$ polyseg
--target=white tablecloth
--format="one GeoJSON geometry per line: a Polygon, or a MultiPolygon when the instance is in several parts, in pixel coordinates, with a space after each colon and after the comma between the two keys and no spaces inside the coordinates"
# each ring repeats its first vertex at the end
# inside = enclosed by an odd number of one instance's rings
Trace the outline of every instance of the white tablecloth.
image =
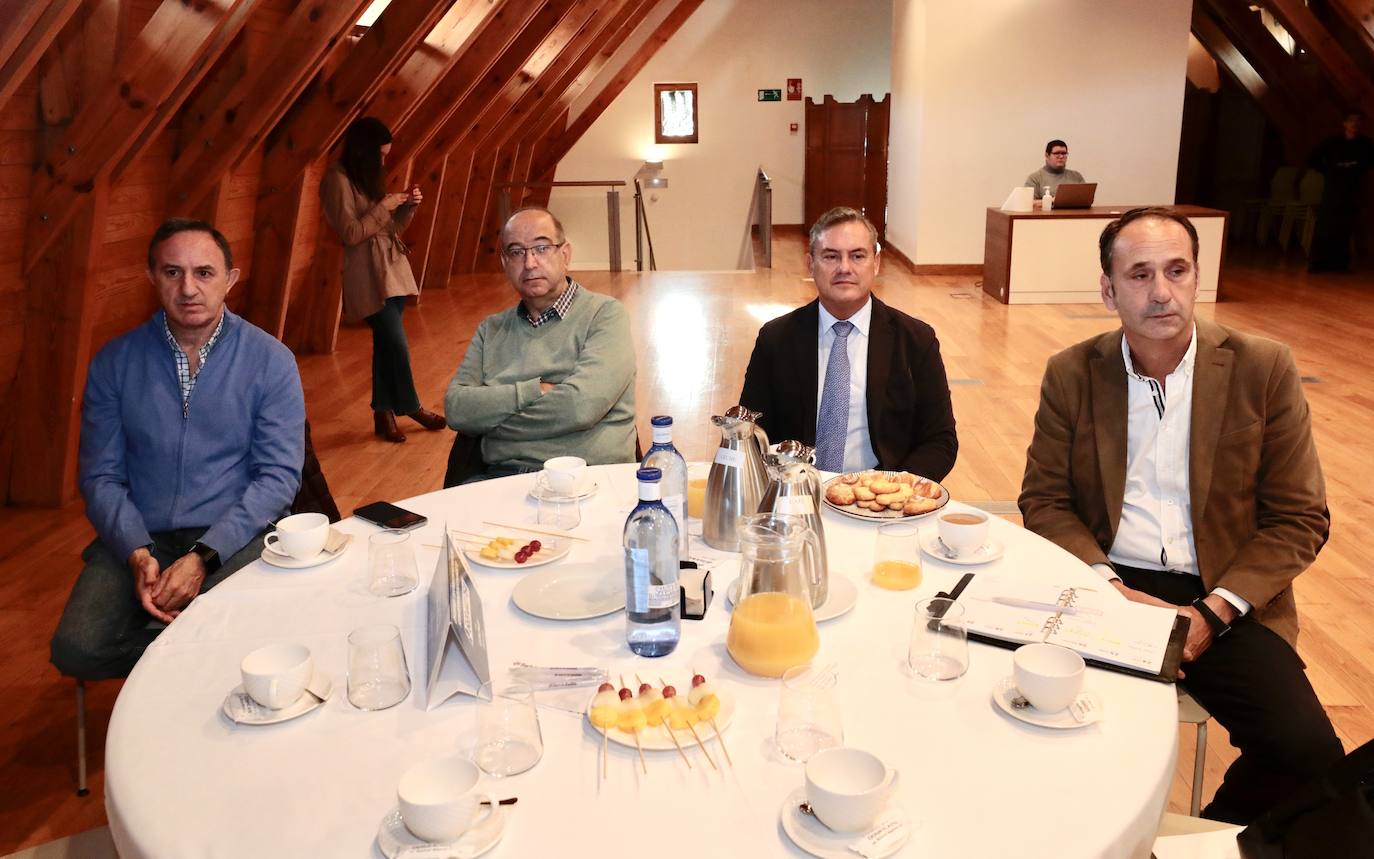
{"type": "MultiPolygon", "coordinates": [[[[107,809],[112,832],[123,859],[217,857],[376,857],[378,821],[394,806],[398,776],[416,761],[460,750],[472,740],[475,704],[461,697],[430,711],[424,710],[424,595],[437,558],[442,525],[491,532],[481,521],[534,522],[530,475],[426,494],[403,503],[431,520],[417,535],[421,587],[403,598],[377,599],[366,590],[366,542],[374,527],[350,518],[337,527],[356,535],[344,557],[317,568],[289,571],[256,562],[197,600],[149,649],[122,689],[109,726],[106,759],[107,809]],[[249,650],[276,640],[304,642],[334,682],[334,696],[308,716],[267,728],[234,725],[220,713],[221,701],[239,681],[239,661],[249,650]],[[381,621],[401,626],[415,689],[403,704],[382,712],[357,711],[345,701],[346,633],[357,626],[381,621]]],[[[1147,856],[1175,768],[1177,700],[1172,686],[1090,668],[1086,684],[1105,701],[1105,721],[1069,732],[1033,727],[1008,718],[990,700],[993,684],[1010,673],[1010,651],[971,643],[970,670],[947,694],[934,698],[902,673],[914,603],[955,582],[965,569],[925,559],[925,582],[914,592],[885,592],[864,581],[873,556],[874,526],[825,512],[831,572],[859,583],[858,605],[850,614],[822,624],[819,663],[838,662],[846,744],[873,750],[902,773],[897,798],[917,825],[902,857],[1147,856]]],[[[735,666],[723,647],[729,618],[725,593],[737,567],[727,555],[713,574],[716,596],[705,621],[685,621],[679,650],[657,661],[636,657],[625,646],[623,613],[572,624],[531,618],[512,605],[510,592],[523,573],[472,568],[486,614],[494,674],[518,659],[540,665],[589,665],[687,686],[693,669],[719,682],[739,705],[726,737],[735,767],[715,773],[695,751],[690,772],[675,752],[651,754],[648,776],[640,773],[634,751],[613,747],[608,780],[599,779],[600,737],[577,715],[541,706],[545,757],[528,773],[488,783],[492,793],[520,797],[495,856],[590,855],[674,857],[803,855],[780,829],[779,804],[802,780],[802,770],[772,753],[779,681],[750,677],[735,666]]],[[[559,564],[583,566],[622,580],[620,529],[636,498],[632,465],[593,468],[600,490],[582,504],[581,542],[559,564]]],[[[1053,545],[998,518],[991,533],[1008,547],[1005,558],[974,571],[1035,577],[1065,583],[1101,582],[1089,569],[1053,545]]]]}

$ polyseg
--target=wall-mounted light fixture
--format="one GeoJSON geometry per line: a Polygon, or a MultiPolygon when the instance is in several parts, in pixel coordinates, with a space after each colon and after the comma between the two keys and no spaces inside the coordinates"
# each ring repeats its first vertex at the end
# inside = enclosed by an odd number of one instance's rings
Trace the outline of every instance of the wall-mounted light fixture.
{"type": "Polygon", "coordinates": [[[635,177],[641,180],[644,187],[659,189],[668,188],[668,179],[662,175],[664,161],[649,161],[645,160],[635,177]]]}

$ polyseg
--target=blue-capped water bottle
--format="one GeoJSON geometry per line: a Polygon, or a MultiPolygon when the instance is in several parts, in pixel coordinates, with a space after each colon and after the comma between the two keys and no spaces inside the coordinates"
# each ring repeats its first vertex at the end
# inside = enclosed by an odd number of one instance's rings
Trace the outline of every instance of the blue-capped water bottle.
{"type": "Polygon", "coordinates": [[[642,468],[637,471],[639,502],[626,520],[623,536],[626,577],[626,621],[628,646],[637,655],[654,657],[667,655],[675,649],[680,639],[678,524],[661,500],[661,471],[656,468],[642,468]]]}
{"type": "Polygon", "coordinates": [[[679,531],[679,558],[687,557],[689,553],[689,537],[687,525],[687,493],[688,473],[686,461],[672,443],[672,433],[673,419],[669,416],[656,416],[651,419],[653,444],[642,461],[642,468],[657,468],[663,473],[660,483],[661,501],[674,517],[679,531]]]}

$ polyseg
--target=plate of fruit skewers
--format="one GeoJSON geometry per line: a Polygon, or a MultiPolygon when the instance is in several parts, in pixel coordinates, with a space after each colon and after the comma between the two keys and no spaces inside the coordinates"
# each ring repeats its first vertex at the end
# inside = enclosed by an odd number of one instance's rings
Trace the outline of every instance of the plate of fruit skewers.
{"type": "MultiPolygon", "coordinates": [[[[493,536],[472,534],[472,538],[460,536],[456,538],[464,543],[463,553],[466,559],[481,566],[502,569],[523,569],[541,566],[556,561],[567,555],[571,548],[571,541],[550,537],[525,540],[503,535],[493,536]]],[[[454,534],[465,535],[471,533],[454,530],[454,534]]]]}
{"type": "Polygon", "coordinates": [[[686,696],[679,693],[673,685],[660,682],[659,686],[641,682],[636,695],[623,683],[618,690],[609,683],[603,683],[587,708],[587,718],[603,740],[632,748],[653,751],[672,751],[716,739],[732,722],[736,705],[732,696],[722,694],[720,688],[697,673],[686,696]]]}

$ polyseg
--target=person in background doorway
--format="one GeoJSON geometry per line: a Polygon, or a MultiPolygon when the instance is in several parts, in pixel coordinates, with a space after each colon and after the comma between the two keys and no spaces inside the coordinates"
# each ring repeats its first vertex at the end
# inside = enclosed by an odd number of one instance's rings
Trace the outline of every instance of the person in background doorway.
{"type": "Polygon", "coordinates": [[[415,388],[402,316],[408,296],[418,295],[418,288],[407,257],[409,251],[399,236],[424,198],[417,184],[406,192],[386,192],[384,165],[393,138],[384,123],[373,117],[360,117],[345,131],[340,159],[328,166],[319,188],[324,215],[343,243],[343,312],[349,320],[365,319],[373,334],[372,389],[375,434],[388,442],[403,443],[406,437],[397,425],[396,415],[407,415],[427,430],[436,431],[445,427],[444,417],[423,408],[415,388]]]}
{"type": "Polygon", "coordinates": [[[1315,147],[1310,158],[1310,166],[1324,175],[1322,199],[1318,209],[1308,270],[1313,273],[1348,271],[1350,262],[1350,249],[1359,214],[1361,181],[1364,173],[1374,166],[1374,140],[1360,133],[1362,114],[1352,111],[1344,120],[1341,133],[1328,138],[1315,147]]]}

